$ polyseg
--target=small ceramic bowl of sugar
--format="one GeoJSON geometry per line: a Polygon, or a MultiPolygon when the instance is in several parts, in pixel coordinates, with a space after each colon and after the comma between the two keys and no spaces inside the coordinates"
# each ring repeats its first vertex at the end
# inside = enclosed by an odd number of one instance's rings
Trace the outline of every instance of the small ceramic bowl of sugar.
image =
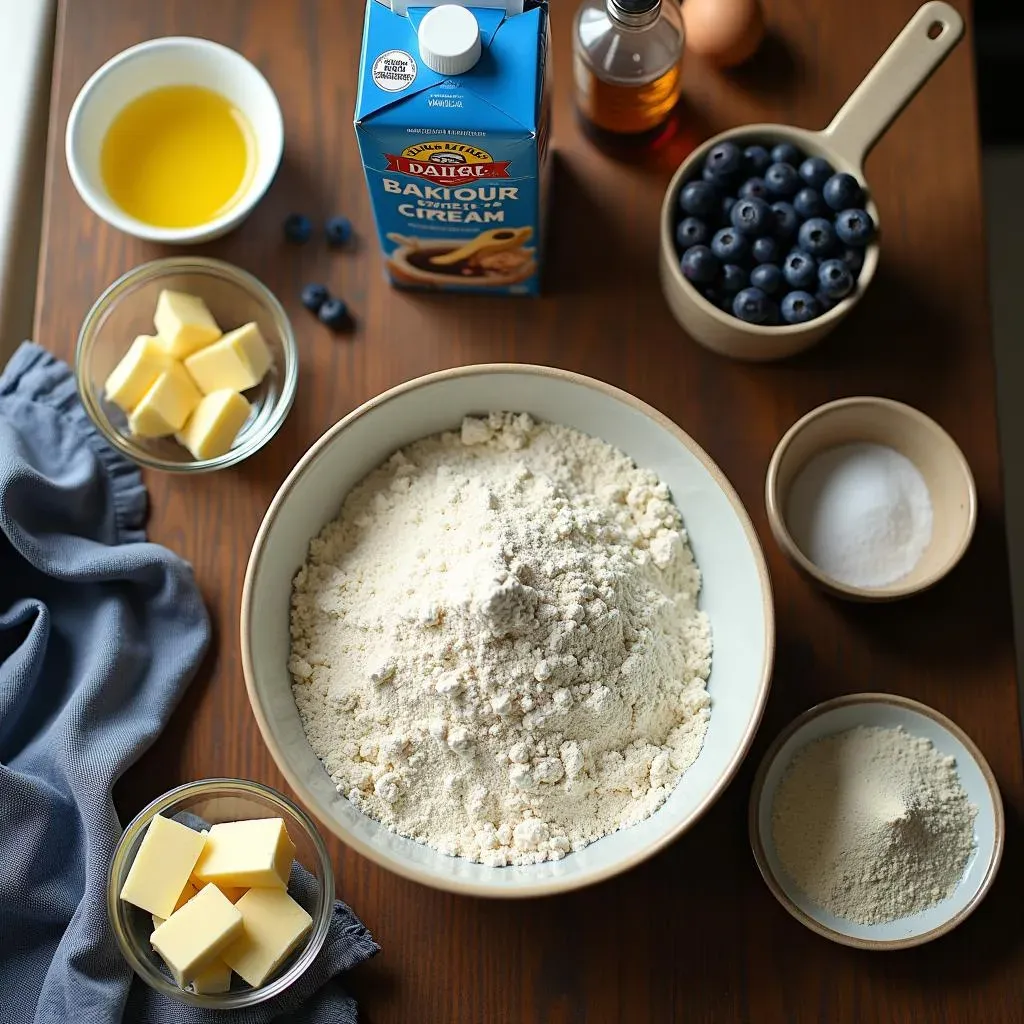
{"type": "Polygon", "coordinates": [[[785,433],[775,450],[767,471],[765,496],[768,519],[774,538],[793,565],[826,591],[841,598],[865,602],[891,601],[925,591],[947,575],[960,560],[972,539],[977,517],[977,494],[969,464],[957,444],[943,428],[919,410],[893,400],[876,397],[851,397],[827,403],[806,414],[785,433]]]}
{"type": "Polygon", "coordinates": [[[894,694],[870,693],[841,697],[815,706],[794,720],[774,741],[757,770],[750,800],[748,824],[755,861],[769,889],[790,914],[813,931],[840,944],[872,950],[896,950],[926,943],[954,929],[976,909],[992,885],[1002,857],[1005,829],[1003,805],[995,777],[980,750],[954,722],[927,706],[894,694]]]}

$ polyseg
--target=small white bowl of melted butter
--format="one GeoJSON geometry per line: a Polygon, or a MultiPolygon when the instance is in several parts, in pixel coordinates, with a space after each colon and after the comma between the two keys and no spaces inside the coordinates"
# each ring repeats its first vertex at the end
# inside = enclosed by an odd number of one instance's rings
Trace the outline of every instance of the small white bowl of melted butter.
{"type": "Polygon", "coordinates": [[[283,120],[277,99],[265,76],[241,54],[207,39],[168,36],[141,43],[116,55],[90,77],[76,99],[69,117],[65,141],[66,160],[72,180],[83,201],[108,224],[135,237],[167,244],[193,244],[213,240],[238,226],[262,198],[276,174],[283,150],[283,120]]]}

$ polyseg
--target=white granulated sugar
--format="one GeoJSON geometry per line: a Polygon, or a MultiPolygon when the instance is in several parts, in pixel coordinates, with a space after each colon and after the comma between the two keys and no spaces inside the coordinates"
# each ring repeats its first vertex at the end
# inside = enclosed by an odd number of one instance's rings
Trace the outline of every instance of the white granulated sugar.
{"type": "Polygon", "coordinates": [[[890,585],[907,576],[915,567],[932,539],[933,511],[927,484],[917,467],[902,454],[889,447],[871,443],[856,443],[836,446],[813,457],[797,475],[790,490],[786,512],[787,524],[798,547],[810,560],[831,577],[847,585],[876,588],[890,585]]]}
{"type": "Polygon", "coordinates": [[[897,728],[859,727],[810,743],[796,755],[775,792],[772,823],[773,842],[782,865],[799,888],[823,908],[840,917],[866,925],[891,921],[918,913],[948,897],[960,881],[974,846],[974,822],[977,812],[960,783],[954,759],[936,751],[931,741],[897,728]]]}
{"type": "Polygon", "coordinates": [[[553,860],[654,813],[701,751],[711,709],[706,687],[711,661],[710,623],[696,607],[701,581],[678,513],[664,484],[607,444],[570,429],[504,413],[465,420],[461,430],[424,439],[395,454],[350,492],[339,517],[314,540],[293,589],[291,669],[295,699],[310,743],[338,788],[354,805],[393,830],[446,853],[498,866],[553,860]]]}

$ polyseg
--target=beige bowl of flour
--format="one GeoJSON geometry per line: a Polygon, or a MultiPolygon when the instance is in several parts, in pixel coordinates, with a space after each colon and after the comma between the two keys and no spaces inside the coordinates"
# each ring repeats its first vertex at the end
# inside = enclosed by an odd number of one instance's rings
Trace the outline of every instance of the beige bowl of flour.
{"type": "Polygon", "coordinates": [[[693,440],[661,414],[624,392],[580,375],[543,367],[505,364],[466,367],[437,373],[403,384],[364,404],[328,431],[304,456],[275,497],[255,541],[244,584],[241,617],[241,648],[247,689],[261,732],[278,766],[305,805],[332,832],[363,855],[398,874],[436,888],[474,895],[511,898],[550,894],[591,884],[633,867],[680,836],[713,804],[735,774],[755,733],[768,694],[774,649],[774,619],[770,583],[761,549],[748,516],[728,481],[693,440]],[[419,439],[459,426],[464,416],[502,410],[522,412],[590,434],[626,452],[639,466],[652,470],[668,485],[684,519],[704,581],[700,605],[709,616],[715,641],[709,686],[713,709],[703,749],[666,802],[651,817],[599,840],[561,860],[526,866],[493,867],[446,855],[395,834],[342,798],[311,748],[294,701],[289,670],[289,612],[293,578],[306,559],[310,539],[335,518],[349,490],[397,450],[419,439]]]}

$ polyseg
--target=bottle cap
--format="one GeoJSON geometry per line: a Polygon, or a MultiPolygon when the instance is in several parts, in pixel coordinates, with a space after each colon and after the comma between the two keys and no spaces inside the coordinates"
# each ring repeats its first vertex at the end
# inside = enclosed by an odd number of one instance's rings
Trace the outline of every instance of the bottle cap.
{"type": "Polygon", "coordinates": [[[615,6],[622,12],[626,14],[638,15],[648,13],[660,6],[662,0],[613,0],[615,6]]]}
{"type": "Polygon", "coordinates": [[[456,76],[466,73],[476,65],[480,58],[482,51],[480,28],[475,16],[465,8],[452,3],[431,9],[423,18],[418,33],[421,58],[430,69],[445,76],[456,76]]]}

